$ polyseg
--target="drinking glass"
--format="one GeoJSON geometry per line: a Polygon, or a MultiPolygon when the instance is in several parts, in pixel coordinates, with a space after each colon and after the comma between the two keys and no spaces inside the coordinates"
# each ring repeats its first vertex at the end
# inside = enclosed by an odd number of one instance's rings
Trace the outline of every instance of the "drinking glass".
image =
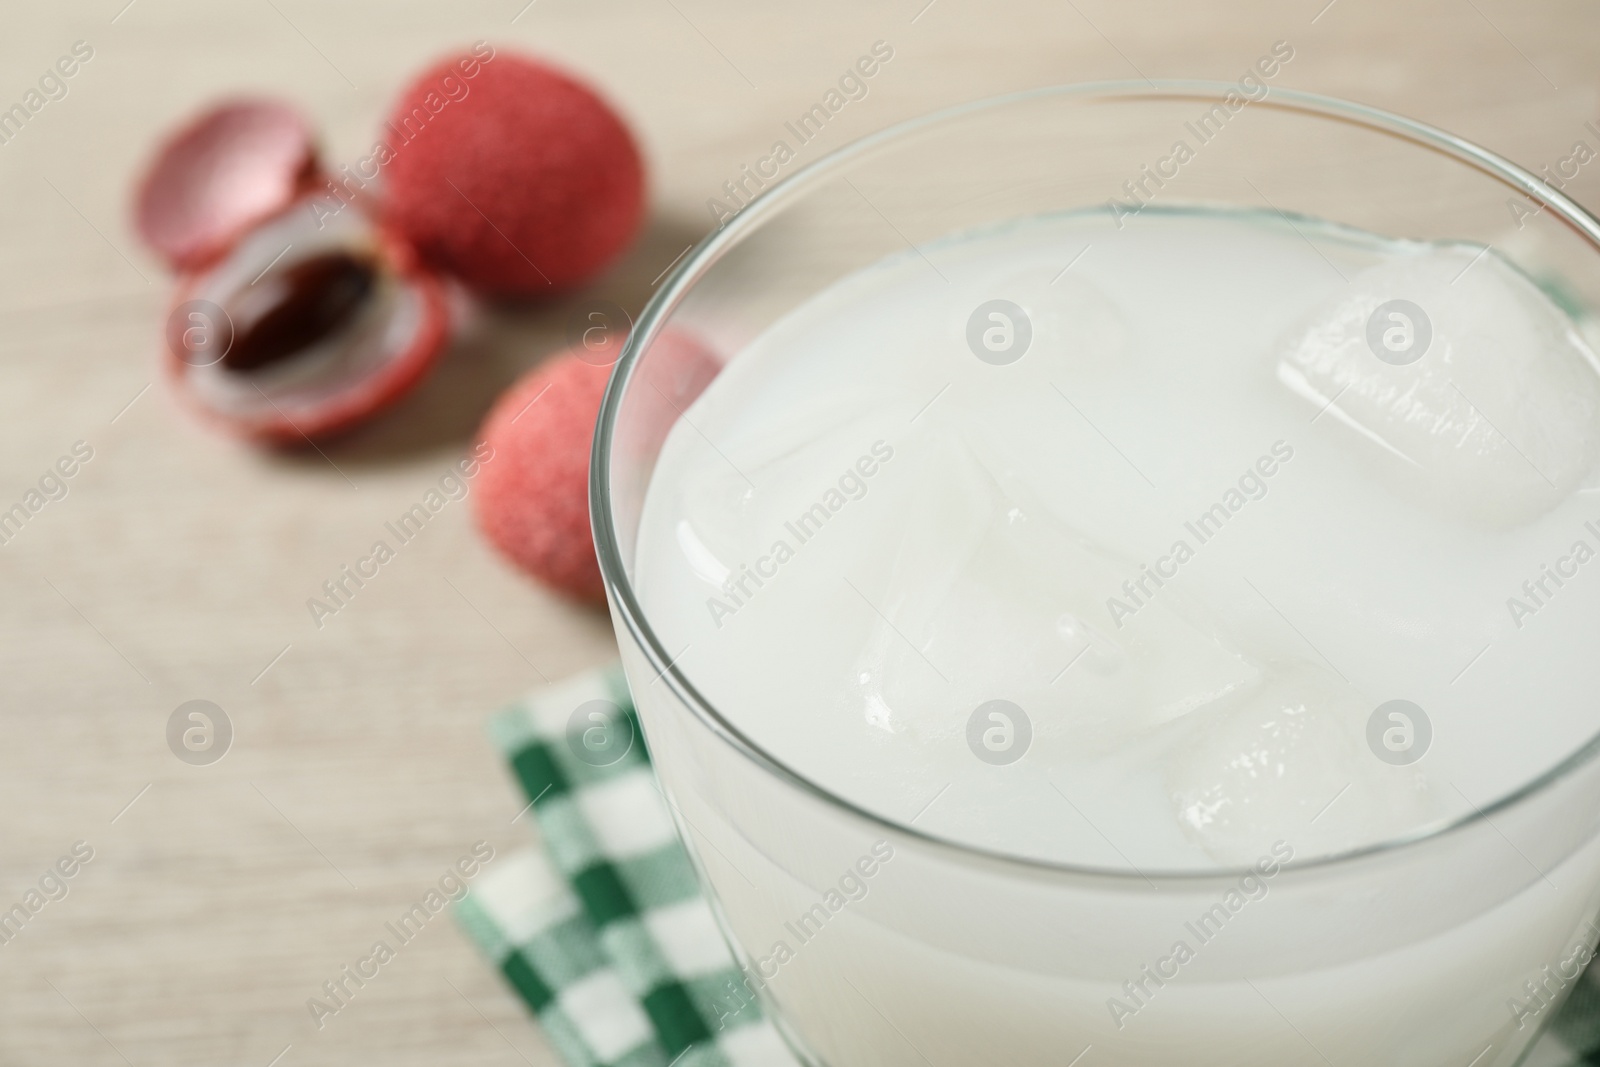
{"type": "Polygon", "coordinates": [[[949,236],[1066,211],[1158,202],[1326,220],[1397,238],[1465,240],[1491,246],[1581,317],[1600,305],[1600,225],[1558,189],[1490,152],[1437,129],[1360,105],[1266,86],[1260,78],[1246,85],[1181,82],[1098,83],[1025,92],[948,110],[873,135],[776,180],[688,254],[643,313],[614,372],[595,436],[590,490],[593,527],[622,658],[661,783],[746,982],[724,992],[731,1008],[759,996],[802,1062],[829,1067],[998,1064],[1259,1067],[1305,1064],[1505,1067],[1520,1062],[1593,951],[1600,907],[1600,738],[1574,738],[1496,796],[1402,839],[1262,868],[1153,871],[1059,864],[944,839],[901,815],[868,810],[802,774],[741,730],[738,710],[716,706],[659,636],[633,585],[642,504],[666,433],[689,411],[704,378],[683,372],[680,346],[661,343],[664,331],[689,331],[731,360],[779,319],[849,274],[949,236]],[[1243,885],[1250,905],[1219,932],[1201,922],[1243,885]],[[1194,949],[1175,977],[1171,954],[1179,939],[1194,949]],[[866,888],[837,908],[840,885],[866,888]],[[1180,138],[1194,158],[1172,161],[1180,138]]]}

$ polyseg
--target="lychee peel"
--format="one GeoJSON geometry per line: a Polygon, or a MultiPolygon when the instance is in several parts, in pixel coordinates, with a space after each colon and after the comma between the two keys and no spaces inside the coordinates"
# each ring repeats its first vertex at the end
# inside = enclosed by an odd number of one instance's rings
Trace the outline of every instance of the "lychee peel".
{"type": "Polygon", "coordinates": [[[221,257],[252,227],[278,213],[319,179],[313,132],[304,117],[289,104],[269,99],[239,98],[223,102],[193,117],[165,139],[154,154],[138,184],[134,202],[134,224],[142,239],[175,270],[195,270],[221,257]]]}

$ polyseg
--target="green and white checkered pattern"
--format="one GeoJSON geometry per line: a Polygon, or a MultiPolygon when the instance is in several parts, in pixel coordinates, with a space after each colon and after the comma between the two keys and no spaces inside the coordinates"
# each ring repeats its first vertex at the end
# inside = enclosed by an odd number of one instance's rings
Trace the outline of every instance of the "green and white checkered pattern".
{"type": "Polygon", "coordinates": [[[698,885],[650,766],[630,697],[618,669],[585,674],[515,704],[492,719],[491,734],[513,768],[540,826],[544,849],[521,852],[482,875],[456,912],[463,925],[532,1009],[557,1047],[572,1067],[793,1067],[798,1063],[751,998],[698,885]],[[574,710],[596,700],[614,705],[620,717],[609,724],[610,738],[631,737],[631,744],[592,754],[583,747],[589,720],[569,728],[574,710]]]}
{"type": "MultiPolygon", "coordinates": [[[[515,853],[483,873],[456,909],[461,924],[529,1006],[570,1067],[797,1067],[797,1060],[743,989],[742,978],[715,924],[653,776],[627,686],[619,670],[611,667],[539,691],[495,716],[490,732],[519,780],[542,831],[543,846],[515,853]],[[633,739],[625,754],[609,765],[595,766],[606,757],[580,758],[584,735],[569,733],[574,710],[595,699],[614,704],[633,739]]],[[[1559,1015],[1521,1067],[1600,1065],[1600,963],[1586,971],[1559,1015]]]]}
{"type": "Polygon", "coordinates": [[[1552,1023],[1549,1031],[1541,1037],[1521,1067],[1570,1067],[1581,1064],[1600,1064],[1600,963],[1591,963],[1552,1023]]]}

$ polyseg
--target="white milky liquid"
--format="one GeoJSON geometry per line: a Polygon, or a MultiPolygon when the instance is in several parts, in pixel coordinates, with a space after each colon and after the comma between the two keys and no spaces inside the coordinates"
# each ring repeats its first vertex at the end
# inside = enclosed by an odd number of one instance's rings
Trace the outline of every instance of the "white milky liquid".
{"type": "MultiPolygon", "coordinates": [[[[1250,865],[1284,841],[1298,860],[1397,838],[1482,806],[1538,775],[1594,732],[1600,661],[1591,648],[1600,606],[1600,494],[1594,494],[1600,403],[1594,358],[1571,319],[1514,267],[1476,245],[1403,243],[1271,215],[1149,211],[1120,230],[1101,213],[1040,219],[902,254],[838,283],[783,318],[738,354],[671,432],[652,477],[638,538],[635,584],[648,617],[688,678],[753,740],[794,769],[855,804],[936,835],[996,852],[1104,868],[1155,870],[1250,865]],[[1432,339],[1416,363],[1380,360],[1366,333],[1374,308],[1396,298],[1422,309],[1432,339]],[[977,356],[967,337],[974,309],[996,299],[1021,307],[1032,335],[1021,358],[1000,365],[977,356]],[[1392,719],[1370,740],[1374,709],[1400,698],[1425,715],[1392,719]],[[997,717],[973,713],[997,699],[1022,710],[997,717]]],[[[1383,321],[1390,353],[1416,342],[1415,313],[1383,321]]],[[[1005,312],[980,350],[1016,345],[1018,324],[1005,312]]]]}
{"type": "Polygon", "coordinates": [[[1600,605],[1600,387],[1583,333],[1530,279],[1481,246],[1393,242],[1300,219],[1147,209],[1121,229],[1100,213],[1048,218],[923,246],[839,281],[742,346],[667,438],[643,507],[633,581],[650,621],[688,679],[754,743],[852,805],[976,849],[1122,872],[1097,878],[991,863],[843,817],[745,759],[695,723],[628,640],[622,646],[659,769],[748,975],[797,1039],[828,1067],[998,1063],[1045,1067],[1274,1067],[1305,1063],[1509,1067],[1521,1058],[1594,944],[1600,864],[1590,775],[1569,775],[1529,800],[1423,844],[1285,874],[1275,861],[1311,859],[1417,834],[1481,808],[1537,777],[1595,733],[1600,605]],[[851,873],[881,832],[898,850],[864,882],[851,873]],[[1160,871],[1224,870],[1213,877],[1155,877],[1160,871]]]}

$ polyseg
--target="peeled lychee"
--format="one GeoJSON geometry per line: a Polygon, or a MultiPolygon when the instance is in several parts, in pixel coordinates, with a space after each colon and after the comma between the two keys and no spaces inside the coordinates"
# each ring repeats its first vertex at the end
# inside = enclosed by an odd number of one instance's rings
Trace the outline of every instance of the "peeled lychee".
{"type": "MultiPolygon", "coordinates": [[[[601,402],[612,369],[586,361],[582,350],[567,350],[524,376],[498,400],[479,435],[493,450],[491,461],[484,463],[475,492],[477,521],[486,537],[511,562],[557,589],[581,599],[603,603],[604,589],[595,552],[589,513],[588,484],[591,449],[601,402]]],[[[640,372],[645,378],[640,396],[651,402],[641,409],[628,408],[622,415],[638,435],[659,441],[680,409],[686,408],[720,369],[720,364],[700,342],[682,331],[668,331],[656,338],[640,372]]]]}
{"type": "Polygon", "coordinates": [[[636,234],[644,207],[642,159],[630,132],[615,112],[587,86],[545,64],[512,54],[479,48],[473,55],[449,58],[424,71],[399,97],[384,135],[394,152],[383,172],[386,185],[385,219],[414,243],[429,262],[489,296],[544,296],[573,288],[594,277],[618,256],[636,234]]]}
{"type": "Polygon", "coordinates": [[[167,369],[178,396],[208,419],[235,435],[273,444],[296,444],[345,430],[385,407],[418,383],[447,347],[450,318],[443,282],[417,264],[415,254],[352,206],[330,219],[317,220],[310,200],[302,200],[256,228],[214,264],[181,279],[167,329],[167,369]]]}
{"type": "Polygon", "coordinates": [[[271,444],[298,443],[346,429],[388,405],[417,383],[446,347],[449,318],[443,283],[423,266],[407,241],[372,220],[358,203],[341,203],[335,212],[315,192],[322,179],[308,122],[288,103],[241,98],[207,109],[161,143],[137,187],[133,220],[143,239],[180,274],[166,332],[166,371],[181,399],[230,433],[271,444]]]}

